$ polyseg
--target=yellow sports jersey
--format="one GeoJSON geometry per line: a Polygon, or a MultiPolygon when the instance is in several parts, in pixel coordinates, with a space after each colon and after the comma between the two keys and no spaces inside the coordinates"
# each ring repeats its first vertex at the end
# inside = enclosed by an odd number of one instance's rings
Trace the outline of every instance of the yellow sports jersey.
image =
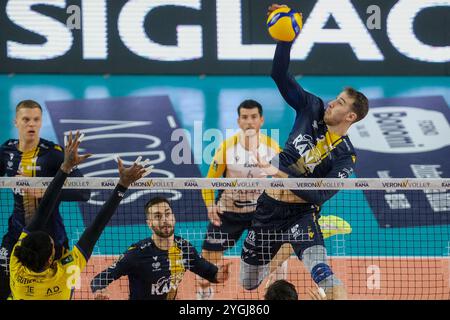
{"type": "MultiPolygon", "coordinates": [[[[262,178],[266,177],[258,166],[255,158],[252,153],[245,149],[241,143],[242,135],[242,130],[223,142],[217,150],[206,177],[211,178],[218,178],[222,177],[231,178],[262,178]]],[[[247,213],[256,210],[256,202],[262,191],[263,190],[224,190],[220,195],[218,205],[223,211],[241,213],[247,213]]],[[[257,150],[260,158],[269,161],[278,153],[280,152],[280,148],[277,143],[266,135],[259,134],[259,144],[257,150]]],[[[206,205],[212,205],[215,201],[214,190],[202,190],[202,195],[206,205]]]]}
{"type": "Polygon", "coordinates": [[[82,271],[86,265],[86,259],[76,245],[72,250],[67,252],[58,260],[54,262],[50,268],[40,273],[33,272],[21,264],[15,256],[15,248],[21,244],[21,240],[28,235],[23,231],[19,239],[12,252],[10,260],[10,277],[11,299],[16,300],[71,300],[74,289],[80,285],[80,276],[82,271]]]}

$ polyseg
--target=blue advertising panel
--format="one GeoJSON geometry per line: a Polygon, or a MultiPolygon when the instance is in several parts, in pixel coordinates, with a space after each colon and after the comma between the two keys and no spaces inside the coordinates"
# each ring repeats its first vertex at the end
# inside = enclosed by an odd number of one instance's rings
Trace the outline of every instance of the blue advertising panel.
{"type": "MultiPolygon", "coordinates": [[[[348,133],[357,151],[356,175],[361,178],[442,178],[450,176],[450,129],[449,124],[450,110],[442,96],[429,96],[427,97],[417,97],[382,99],[374,99],[370,101],[370,110],[366,119],[354,125],[348,133]]],[[[442,190],[430,190],[405,192],[396,190],[394,184],[386,183],[386,190],[365,192],[366,197],[381,227],[403,227],[450,224],[450,209],[448,205],[450,198],[450,193],[442,190]]]]}
{"type": "MultiPolygon", "coordinates": [[[[200,177],[200,171],[194,162],[188,138],[185,130],[181,128],[168,96],[152,96],[150,97],[133,97],[62,101],[52,101],[46,103],[59,142],[62,146],[64,134],[70,131],[79,130],[85,133],[81,152],[90,152],[94,155],[78,167],[86,177],[118,177],[116,156],[118,154],[127,166],[139,156],[150,160],[155,167],[153,173],[147,178],[200,177]]],[[[124,198],[118,211],[112,218],[112,225],[129,225],[145,223],[144,206],[151,197],[156,195],[168,197],[178,221],[206,220],[206,210],[201,197],[200,190],[170,190],[170,181],[163,186],[150,183],[149,188],[144,190],[129,190],[124,198]],[[169,187],[169,190],[161,191],[157,187],[169,187]]],[[[80,205],[85,224],[90,223],[111,190],[94,190],[89,203],[80,205]]]]}

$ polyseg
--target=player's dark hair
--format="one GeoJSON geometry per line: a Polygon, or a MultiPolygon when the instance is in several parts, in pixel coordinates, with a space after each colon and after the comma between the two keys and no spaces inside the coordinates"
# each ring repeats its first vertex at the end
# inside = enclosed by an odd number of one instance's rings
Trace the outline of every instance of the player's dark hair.
{"type": "Polygon", "coordinates": [[[147,215],[149,211],[149,208],[160,203],[166,203],[170,206],[169,207],[171,206],[169,200],[165,199],[167,198],[156,196],[158,197],[154,197],[147,202],[145,206],[145,214],[147,215]]]}
{"type": "Polygon", "coordinates": [[[30,270],[34,272],[42,272],[47,265],[48,261],[52,254],[53,250],[53,245],[49,235],[42,231],[35,231],[27,235],[15,249],[14,254],[18,259],[21,264],[30,270]]]}
{"type": "Polygon", "coordinates": [[[240,111],[242,108],[246,109],[250,109],[257,108],[260,116],[264,115],[263,114],[263,110],[261,104],[254,100],[248,99],[249,100],[245,100],[237,107],[238,116],[240,116],[240,111]]]}
{"type": "Polygon", "coordinates": [[[363,119],[364,119],[368,112],[369,108],[369,102],[366,96],[362,93],[358,91],[351,87],[347,87],[343,90],[348,94],[348,96],[354,99],[354,101],[352,105],[352,110],[357,116],[356,120],[352,123],[355,123],[363,119]]]}
{"type": "Polygon", "coordinates": [[[42,113],[42,108],[40,105],[40,104],[33,100],[24,100],[20,102],[19,102],[16,107],[16,113],[21,109],[31,109],[38,108],[42,113]]]}
{"type": "Polygon", "coordinates": [[[266,300],[298,300],[298,295],[294,285],[291,283],[285,280],[278,280],[274,282],[267,288],[264,298],[266,300]]]}

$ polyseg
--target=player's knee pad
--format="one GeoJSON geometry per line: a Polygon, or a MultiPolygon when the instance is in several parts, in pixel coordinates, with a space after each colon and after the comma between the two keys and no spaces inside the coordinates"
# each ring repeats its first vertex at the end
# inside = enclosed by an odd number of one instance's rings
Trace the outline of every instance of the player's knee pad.
{"type": "Polygon", "coordinates": [[[240,282],[244,289],[249,290],[253,290],[259,287],[265,277],[269,274],[270,266],[268,265],[251,265],[241,260],[240,267],[240,282]]]}
{"type": "Polygon", "coordinates": [[[309,248],[305,249],[302,256],[302,260],[305,266],[311,274],[313,281],[321,287],[326,290],[338,285],[342,285],[342,283],[334,274],[330,267],[327,263],[327,255],[326,248],[320,245],[316,245],[309,248]]]}

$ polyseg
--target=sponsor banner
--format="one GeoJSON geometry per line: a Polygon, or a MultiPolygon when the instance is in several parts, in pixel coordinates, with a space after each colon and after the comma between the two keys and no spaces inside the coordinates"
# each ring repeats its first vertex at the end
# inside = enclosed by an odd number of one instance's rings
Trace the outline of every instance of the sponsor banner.
{"type": "MultiPolygon", "coordinates": [[[[438,96],[384,99],[374,99],[370,101],[370,110],[368,116],[360,123],[355,124],[349,131],[350,138],[357,151],[356,176],[367,178],[446,178],[450,176],[450,164],[449,160],[450,150],[450,110],[443,97],[438,96]]],[[[446,224],[450,223],[449,205],[450,197],[449,191],[399,192],[400,185],[384,182],[383,186],[388,189],[382,192],[365,192],[367,199],[381,227],[403,227],[446,224]]]]}
{"type": "MultiPolygon", "coordinates": [[[[235,179],[225,178],[221,179],[199,178],[162,178],[156,179],[144,178],[130,185],[129,190],[187,190],[191,189],[195,190],[208,189],[218,190],[229,189],[240,189],[253,190],[276,189],[280,190],[291,189],[334,190],[389,190],[393,189],[404,190],[419,190],[440,191],[450,190],[450,179],[362,179],[326,179],[292,178],[275,180],[262,178],[263,179],[253,179],[250,183],[247,178],[235,179]]],[[[111,190],[116,186],[119,180],[118,178],[68,178],[63,188],[76,189],[111,190]]],[[[50,183],[52,178],[10,178],[0,177],[0,188],[46,188],[50,183]]]]}
{"type": "MultiPolygon", "coordinates": [[[[180,144],[181,140],[184,144],[184,153],[193,158],[188,140],[180,126],[177,117],[168,96],[154,96],[150,97],[131,97],[85,100],[59,101],[46,102],[53,125],[60,144],[64,141],[63,136],[69,132],[79,130],[85,134],[81,152],[88,152],[94,155],[79,166],[85,177],[118,177],[116,155],[120,156],[126,166],[131,165],[139,155],[143,160],[148,158],[155,167],[150,177],[158,178],[189,177],[200,177],[200,172],[196,164],[175,163],[172,154],[175,146],[180,144]],[[175,130],[177,139],[172,139],[175,130]]],[[[178,221],[189,221],[194,218],[199,219],[206,219],[206,209],[201,199],[200,190],[192,190],[172,189],[173,182],[165,180],[154,180],[148,179],[135,183],[141,190],[131,190],[127,192],[118,211],[112,218],[112,225],[118,224],[123,225],[124,221],[130,224],[140,224],[145,223],[144,206],[151,197],[158,195],[169,198],[178,221]],[[194,198],[198,202],[194,206],[190,205],[194,198]],[[154,189],[165,190],[158,192],[154,189]]],[[[96,191],[92,196],[88,204],[79,203],[86,224],[90,222],[96,213],[91,207],[96,204],[99,209],[108,195],[108,191],[96,191]]],[[[116,185],[117,181],[112,178],[101,182],[100,187],[110,189],[116,185]]],[[[97,188],[89,184],[85,187],[97,188]]]]}
{"type": "MultiPolygon", "coordinates": [[[[266,19],[267,8],[274,0],[160,0],[156,1],[104,0],[2,0],[0,4],[0,73],[59,73],[184,74],[269,74],[275,46],[267,30],[266,19]]],[[[293,47],[292,62],[293,74],[386,74],[449,75],[450,47],[448,41],[448,1],[398,0],[285,0],[284,3],[303,14],[303,29],[293,47]]]]}

